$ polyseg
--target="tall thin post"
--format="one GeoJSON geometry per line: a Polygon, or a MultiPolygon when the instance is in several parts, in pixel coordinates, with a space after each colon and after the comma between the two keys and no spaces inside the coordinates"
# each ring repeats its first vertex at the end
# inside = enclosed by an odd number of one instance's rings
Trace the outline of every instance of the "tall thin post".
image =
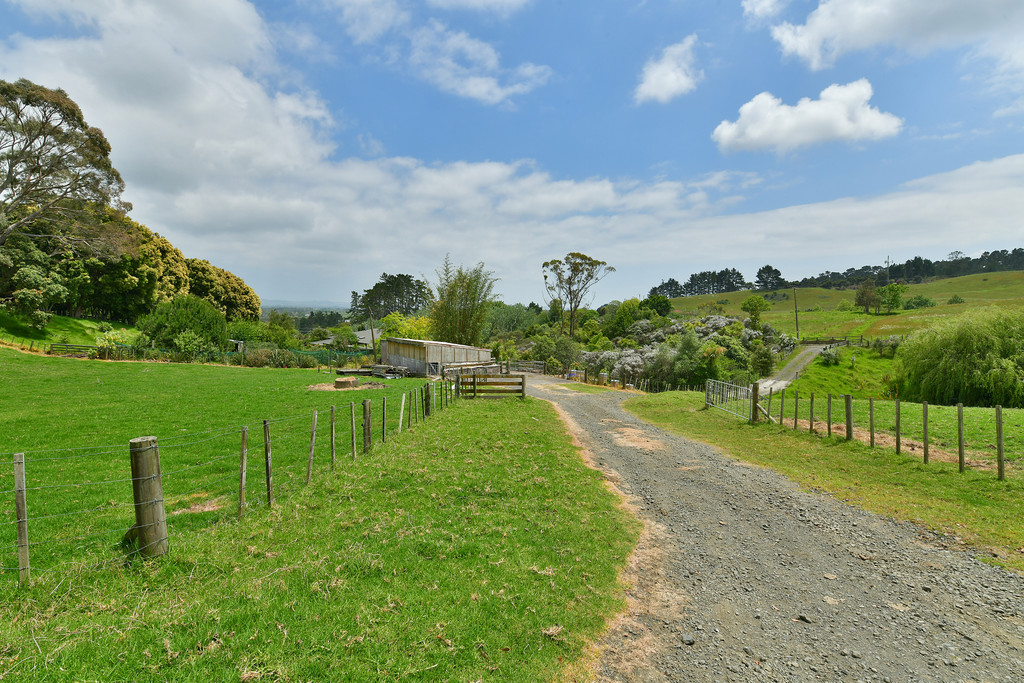
{"type": "Polygon", "coordinates": [[[369,398],[362,401],[363,411],[363,449],[364,455],[368,455],[371,451],[372,447],[372,419],[371,402],[369,398]]]}
{"type": "Polygon", "coordinates": [[[965,441],[963,419],[963,404],[958,402],[957,407],[958,433],[958,458],[959,472],[965,472],[965,441]]]}
{"type": "Polygon", "coordinates": [[[350,402],[351,430],[351,458],[355,461],[357,452],[356,449],[356,427],[355,406],[354,402],[350,402]]]}
{"type": "Polygon", "coordinates": [[[895,427],[895,440],[896,438],[895,447],[896,453],[898,456],[901,452],[901,419],[900,400],[896,398],[895,403],[896,412],[895,427]]]}
{"type": "Polygon", "coordinates": [[[874,449],[875,443],[875,430],[874,407],[874,401],[873,397],[869,397],[869,420],[870,442],[870,447],[874,449]]]}
{"type": "Polygon", "coordinates": [[[1003,422],[1001,405],[997,405],[995,408],[996,432],[997,456],[997,476],[1000,481],[1005,480],[1004,442],[1003,437],[1003,422]]]}
{"type": "Polygon", "coordinates": [[[785,406],[785,389],[784,387],[780,394],[779,424],[782,425],[783,421],[785,406]]]}
{"type": "Polygon", "coordinates": [[[760,389],[758,381],[752,384],[751,401],[751,409],[750,422],[756,425],[759,421],[759,407],[760,389]]]}
{"type": "Polygon", "coordinates": [[[315,448],[315,443],[318,411],[313,411],[312,425],[307,466],[307,473],[305,483],[309,484],[311,480],[315,448]]]}
{"type": "Polygon", "coordinates": [[[478,385],[478,378],[476,374],[474,374],[473,377],[473,397],[474,399],[478,397],[477,391],[478,385]]]}
{"type": "Polygon", "coordinates": [[[144,557],[156,557],[166,553],[169,546],[157,438],[152,436],[133,438],[129,444],[135,514],[136,521],[134,527],[137,534],[139,553],[144,557]]]}
{"type": "Polygon", "coordinates": [[[848,394],[844,395],[846,424],[846,440],[849,441],[853,439],[853,422],[852,399],[852,395],[848,394]]]}
{"type": "Polygon", "coordinates": [[[28,535],[27,501],[26,494],[25,459],[24,453],[14,454],[15,505],[16,509],[17,539],[19,570],[19,582],[22,588],[28,588],[30,581],[30,565],[28,535]]]}
{"type": "Polygon", "coordinates": [[[796,430],[798,425],[798,416],[799,396],[799,392],[795,390],[794,395],[794,408],[793,425],[793,429],[796,430]]]}
{"type": "Polygon", "coordinates": [[[382,430],[382,443],[386,443],[386,431],[387,423],[386,425],[387,415],[387,400],[386,396],[382,398],[382,416],[381,420],[382,430]]]}
{"type": "Polygon", "coordinates": [[[424,387],[425,402],[424,407],[424,417],[430,417],[432,412],[432,386],[428,381],[424,387]]]}
{"type": "Polygon", "coordinates": [[[830,438],[832,435],[832,396],[829,392],[827,395],[827,434],[830,438]]]}
{"type": "Polygon", "coordinates": [[[770,416],[771,414],[771,410],[773,395],[773,387],[771,387],[769,391],[766,414],[770,416]]]}
{"type": "Polygon", "coordinates": [[[238,516],[243,517],[246,504],[246,488],[247,466],[247,446],[248,426],[243,426],[241,430],[240,465],[239,495],[238,502],[238,516]]]}
{"type": "Polygon", "coordinates": [[[331,462],[332,471],[335,467],[336,459],[336,431],[335,410],[335,406],[331,405],[330,422],[330,440],[331,462]]]}
{"type": "Polygon", "coordinates": [[[924,451],[923,460],[925,464],[929,463],[929,450],[928,407],[928,403],[926,402],[922,402],[923,419],[923,447],[924,451]]]}
{"type": "Polygon", "coordinates": [[[400,434],[402,430],[405,409],[406,399],[405,393],[403,393],[401,402],[400,407],[400,412],[398,422],[398,430],[400,434]]]}
{"type": "Polygon", "coordinates": [[[272,466],[271,443],[270,425],[269,420],[263,420],[264,438],[265,473],[268,509],[273,506],[272,466]]]}

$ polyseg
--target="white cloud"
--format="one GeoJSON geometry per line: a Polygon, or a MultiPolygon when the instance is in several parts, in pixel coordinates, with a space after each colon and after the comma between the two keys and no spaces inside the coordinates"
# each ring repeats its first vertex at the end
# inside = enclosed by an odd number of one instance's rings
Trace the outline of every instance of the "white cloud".
{"type": "Polygon", "coordinates": [[[488,11],[506,16],[522,8],[531,2],[531,0],[427,0],[428,6],[449,10],[465,10],[488,11]]]}
{"type": "Polygon", "coordinates": [[[1019,92],[1024,89],[1024,3],[1019,0],[977,0],[971,3],[960,0],[822,0],[803,25],[783,23],[773,27],[772,34],[785,54],[799,57],[815,70],[831,66],[838,57],[851,52],[889,45],[916,54],[924,54],[937,49],[968,47],[995,65],[990,77],[996,89],[1019,92]]]}
{"type": "Polygon", "coordinates": [[[786,0],[742,0],[742,4],[744,15],[751,19],[760,20],[770,19],[778,15],[782,10],[786,4],[786,0]]]}
{"type": "Polygon", "coordinates": [[[739,117],[735,122],[723,121],[711,134],[722,151],[774,148],[777,152],[785,152],[799,147],[832,141],[878,140],[896,135],[902,128],[902,119],[868,105],[873,93],[871,84],[864,78],[846,85],[832,85],[822,91],[818,100],[803,98],[794,106],[783,104],[780,99],[767,92],[762,92],[740,108],[739,117]]]}
{"type": "Polygon", "coordinates": [[[364,43],[374,41],[395,28],[404,25],[409,19],[408,13],[400,6],[397,0],[325,0],[331,5],[340,9],[342,13],[342,20],[351,38],[357,43],[364,43]]]}
{"type": "Polygon", "coordinates": [[[476,39],[463,32],[451,30],[436,20],[412,33],[410,62],[424,78],[446,92],[477,100],[487,104],[500,104],[515,95],[524,94],[544,84],[551,76],[551,68],[526,62],[511,70],[502,69],[497,51],[489,44],[476,39]]]}
{"type": "Polygon", "coordinates": [[[649,60],[644,66],[640,82],[634,94],[634,99],[637,104],[653,100],[664,103],[695,89],[697,84],[703,77],[703,72],[696,67],[694,50],[697,40],[696,34],[692,34],[680,42],[665,48],[659,58],[649,60]]]}

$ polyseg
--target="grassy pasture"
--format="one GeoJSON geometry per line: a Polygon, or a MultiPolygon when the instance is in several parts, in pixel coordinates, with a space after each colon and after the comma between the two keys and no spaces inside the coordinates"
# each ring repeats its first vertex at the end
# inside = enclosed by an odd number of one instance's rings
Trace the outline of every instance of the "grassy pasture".
{"type": "MultiPolygon", "coordinates": [[[[877,315],[864,313],[862,309],[844,312],[834,310],[842,300],[854,301],[855,291],[818,288],[797,288],[800,332],[802,337],[863,335],[871,337],[905,334],[934,325],[938,320],[960,314],[972,308],[991,306],[1019,307],[1024,304],[1024,271],[1011,271],[966,276],[910,285],[905,298],[923,295],[936,301],[936,307],[877,315]],[[965,300],[964,304],[947,304],[948,299],[957,293],[965,300]]],[[[742,319],[747,315],[740,310],[741,303],[754,292],[742,291],[717,294],[672,299],[673,310],[696,315],[698,305],[722,301],[726,313],[742,319]]],[[[777,291],[789,298],[772,302],[772,309],[762,315],[762,319],[781,331],[795,335],[796,329],[792,288],[777,291]]]]}
{"type": "Polygon", "coordinates": [[[765,424],[755,426],[722,411],[703,409],[703,394],[695,392],[669,392],[629,399],[625,406],[641,418],[688,437],[714,445],[735,458],[779,471],[807,488],[827,491],[840,499],[887,516],[912,521],[948,534],[979,549],[982,559],[1024,572],[1024,527],[1019,523],[1024,513],[1024,471],[1009,472],[1007,480],[999,482],[993,472],[970,469],[960,474],[955,463],[934,461],[924,466],[919,455],[905,451],[898,457],[892,448],[871,448],[858,442],[812,435],[784,426],[765,424]]]}
{"type": "MultiPolygon", "coordinates": [[[[0,341],[22,345],[28,348],[32,341],[37,349],[43,344],[58,342],[83,345],[95,345],[97,337],[103,333],[99,331],[100,321],[54,316],[44,330],[37,330],[0,310],[0,341]]],[[[111,323],[115,329],[127,329],[132,330],[135,328],[119,323],[111,323]]]]}
{"type": "MultiPolygon", "coordinates": [[[[295,483],[271,511],[258,498],[241,521],[235,514],[239,425],[282,416],[272,437],[275,481],[304,478],[312,410],[388,396],[390,412],[404,390],[423,380],[389,381],[390,389],[331,393],[306,390],[319,378],[312,370],[280,370],[87,361],[37,357],[0,350],[0,373],[5,387],[0,452],[29,451],[29,485],[58,485],[28,492],[30,517],[53,509],[61,495],[98,510],[83,517],[87,524],[114,525],[121,534],[131,522],[131,508],[115,508],[93,489],[128,487],[114,503],[131,500],[130,483],[74,488],[74,481],[126,478],[127,439],[148,433],[159,436],[164,473],[224,456],[225,483],[203,465],[186,472],[203,496],[171,503],[171,539],[171,554],[154,562],[128,564],[109,544],[81,545],[44,561],[27,593],[16,589],[16,572],[0,574],[0,678],[39,681],[174,680],[178,681],[331,680],[550,680],[580,672],[585,648],[622,604],[617,577],[638,536],[638,523],[620,509],[598,473],[585,467],[550,406],[537,400],[463,401],[353,460],[347,456],[347,429],[338,428],[339,460],[332,471],[325,452],[324,420],[319,423],[316,471],[310,487],[295,483]],[[94,448],[86,458],[58,449],[112,445],[110,454],[94,448]],[[192,506],[195,501],[224,504],[206,512],[192,506]],[[191,445],[172,448],[179,432],[191,445]]],[[[249,472],[250,493],[260,491],[262,467],[249,472]]],[[[249,439],[250,461],[261,460],[260,437],[249,439]]],[[[12,526],[0,520],[3,546],[12,526]]],[[[5,467],[0,490],[12,488],[5,467]]]]}

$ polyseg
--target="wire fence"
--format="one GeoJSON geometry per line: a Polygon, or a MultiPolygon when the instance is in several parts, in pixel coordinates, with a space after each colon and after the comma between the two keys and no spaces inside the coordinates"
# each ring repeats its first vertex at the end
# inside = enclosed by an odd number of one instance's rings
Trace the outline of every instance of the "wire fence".
{"type": "Polygon", "coordinates": [[[169,544],[172,549],[186,534],[232,515],[241,515],[286,497],[310,480],[314,473],[337,466],[339,462],[371,453],[373,446],[418,423],[452,403],[458,393],[452,382],[428,382],[389,401],[387,397],[261,420],[258,426],[235,426],[156,438],[162,495],[139,500],[139,488],[153,478],[147,475],[132,476],[129,444],[42,450],[0,454],[0,581],[6,578],[27,583],[29,575],[77,566],[99,569],[128,562],[156,544],[169,544]],[[140,506],[162,505],[167,531],[154,538],[136,522],[140,506]]]}

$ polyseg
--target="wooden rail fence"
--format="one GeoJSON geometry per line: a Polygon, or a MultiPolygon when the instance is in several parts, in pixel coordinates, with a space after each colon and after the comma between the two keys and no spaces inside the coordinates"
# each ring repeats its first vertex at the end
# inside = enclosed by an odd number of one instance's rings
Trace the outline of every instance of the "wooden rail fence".
{"type": "Polygon", "coordinates": [[[499,398],[509,396],[516,396],[525,399],[526,395],[526,380],[525,375],[464,375],[459,378],[458,391],[462,398],[474,398],[478,397],[491,398],[499,398]]]}

